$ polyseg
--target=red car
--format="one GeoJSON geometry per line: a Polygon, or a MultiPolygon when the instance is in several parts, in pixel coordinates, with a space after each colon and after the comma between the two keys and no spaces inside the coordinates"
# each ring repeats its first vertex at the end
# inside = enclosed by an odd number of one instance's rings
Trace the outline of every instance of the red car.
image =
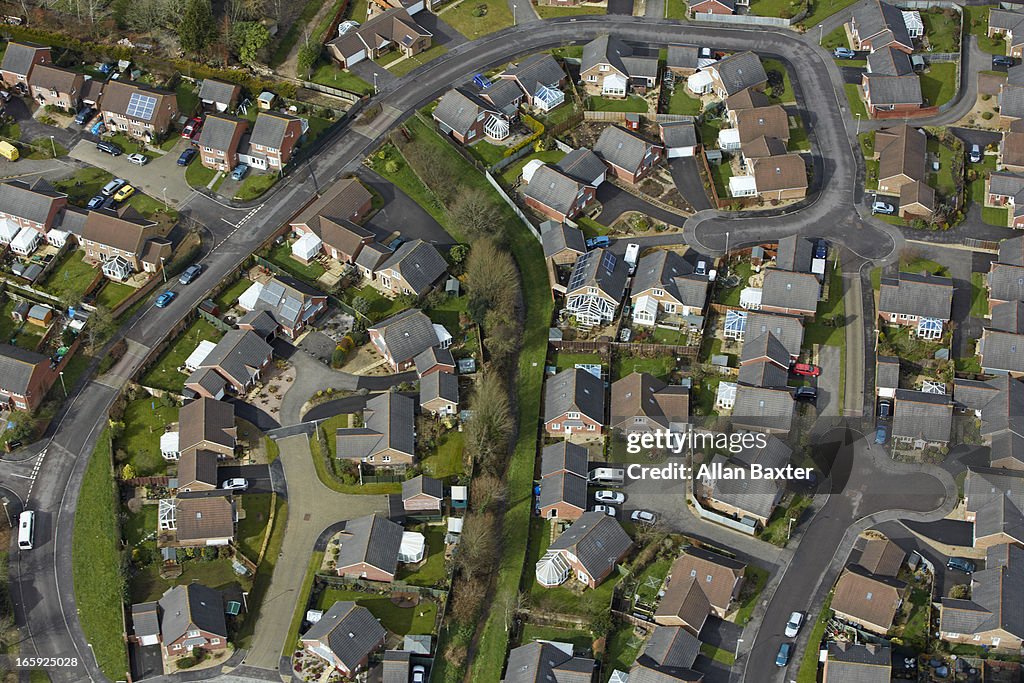
{"type": "Polygon", "coordinates": [[[187,122],[181,133],[181,138],[194,139],[198,136],[202,126],[202,119],[198,117],[194,117],[187,122]]]}
{"type": "Polygon", "coordinates": [[[813,365],[801,363],[793,364],[792,372],[797,375],[812,377],[818,377],[821,373],[821,367],[813,365]]]}

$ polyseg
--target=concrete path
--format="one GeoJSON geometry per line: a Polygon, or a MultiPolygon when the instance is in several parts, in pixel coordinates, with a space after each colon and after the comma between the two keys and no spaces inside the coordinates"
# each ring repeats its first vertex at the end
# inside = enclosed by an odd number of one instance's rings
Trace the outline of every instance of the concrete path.
{"type": "Polygon", "coordinates": [[[335,523],[372,513],[387,511],[387,497],[382,495],[349,495],[331,490],[318,479],[310,451],[308,437],[299,435],[279,440],[280,456],[287,482],[289,510],[280,558],[288,558],[276,565],[270,586],[259,610],[256,629],[251,646],[243,663],[250,667],[275,671],[279,669],[282,652],[289,655],[292,644],[285,641],[304,578],[311,558],[314,545],[322,530],[335,523]]]}

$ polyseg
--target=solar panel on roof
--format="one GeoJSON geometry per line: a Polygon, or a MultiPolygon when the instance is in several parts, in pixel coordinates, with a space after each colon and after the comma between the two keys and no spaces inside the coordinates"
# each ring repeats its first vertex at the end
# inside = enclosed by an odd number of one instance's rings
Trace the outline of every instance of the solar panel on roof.
{"type": "Polygon", "coordinates": [[[616,263],[616,257],[613,253],[609,252],[605,252],[602,261],[602,265],[605,269],[609,271],[613,271],[615,267],[616,263]]]}
{"type": "Polygon", "coordinates": [[[141,93],[132,93],[125,113],[129,116],[147,121],[151,120],[157,104],[157,98],[152,96],[141,93]]]}

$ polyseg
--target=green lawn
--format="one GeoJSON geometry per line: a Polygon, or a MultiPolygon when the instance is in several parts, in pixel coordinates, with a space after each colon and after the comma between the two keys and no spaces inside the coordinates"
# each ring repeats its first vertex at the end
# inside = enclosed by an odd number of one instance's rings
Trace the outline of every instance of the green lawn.
{"type": "Polygon", "coordinates": [[[141,381],[142,385],[179,393],[183,390],[186,375],[177,371],[202,340],[217,342],[224,334],[203,318],[197,318],[164,352],[153,366],[146,372],[141,381]]]}
{"type": "MultiPolygon", "coordinates": [[[[328,460],[328,456],[322,453],[318,439],[310,439],[311,454],[318,477],[325,486],[339,492],[350,494],[372,495],[400,493],[402,484],[397,482],[373,483],[366,483],[361,485],[357,482],[350,484],[344,483],[334,472],[328,460]]],[[[333,436],[334,432],[330,431],[327,440],[330,449],[336,448],[336,440],[333,436]]]]}
{"type": "Polygon", "coordinates": [[[206,188],[210,183],[218,172],[203,166],[197,157],[186,167],[185,174],[185,178],[189,185],[195,188],[206,188]]]}
{"type": "Polygon", "coordinates": [[[252,200],[264,194],[278,181],[279,177],[276,173],[270,172],[263,173],[250,173],[243,181],[234,197],[236,200],[245,201],[252,200]]]}
{"type": "Polygon", "coordinates": [[[115,453],[118,457],[118,468],[129,462],[133,464],[138,476],[159,476],[167,473],[167,461],[160,455],[159,440],[168,425],[177,421],[178,407],[162,405],[158,399],[147,397],[134,400],[126,404],[123,420],[125,427],[122,434],[114,441],[115,453]]]}
{"type": "Polygon", "coordinates": [[[749,13],[753,15],[771,17],[791,18],[795,13],[794,8],[799,6],[800,2],[794,2],[791,0],[753,0],[750,4],[749,13]]]}
{"type": "Polygon", "coordinates": [[[710,119],[706,118],[699,123],[698,129],[700,140],[705,148],[717,148],[718,144],[718,136],[722,126],[722,119],[710,119]]]}
{"type": "Polygon", "coordinates": [[[826,18],[855,3],[858,0],[810,0],[808,4],[809,9],[809,13],[800,24],[811,30],[813,29],[826,18]]]}
{"type": "Polygon", "coordinates": [[[586,109],[594,111],[621,112],[647,113],[648,109],[647,101],[641,96],[631,95],[625,98],[611,98],[596,96],[591,96],[586,99],[586,109]]]}
{"type": "Polygon", "coordinates": [[[67,194],[70,202],[84,207],[89,199],[99,194],[102,187],[112,179],[113,175],[101,169],[93,167],[77,169],[73,175],[55,182],[54,187],[59,191],[67,194]]]}
{"type": "Polygon", "coordinates": [[[583,216],[579,216],[575,221],[584,234],[584,237],[588,239],[593,237],[610,234],[611,228],[600,223],[593,219],[583,216]]]}
{"type": "Polygon", "coordinates": [[[629,671],[639,654],[644,641],[634,633],[635,627],[627,621],[618,624],[608,639],[607,646],[607,655],[605,659],[605,668],[609,673],[615,669],[629,671]]]}
{"type": "Polygon", "coordinates": [[[1006,54],[1006,44],[1003,39],[996,37],[991,38],[987,36],[989,9],[996,5],[980,6],[973,6],[963,5],[964,21],[969,32],[976,36],[979,47],[986,53],[1004,55],[1006,54]]]}
{"type": "Polygon", "coordinates": [[[670,558],[666,557],[651,563],[641,572],[636,582],[634,592],[639,599],[648,604],[652,604],[656,601],[672,562],[670,558]]]}
{"type": "Polygon", "coordinates": [[[807,132],[801,122],[796,127],[790,128],[790,138],[787,147],[788,151],[810,151],[811,147],[807,132]]]}
{"type": "Polygon", "coordinates": [[[837,47],[850,47],[845,30],[844,26],[840,25],[828,34],[825,35],[822,42],[822,46],[828,50],[833,50],[837,47]]]}
{"type": "Polygon", "coordinates": [[[484,2],[477,0],[462,0],[459,4],[443,11],[438,16],[467,38],[473,40],[482,36],[502,29],[511,26],[513,22],[512,12],[507,3],[500,0],[491,0],[484,2]],[[473,15],[482,13],[482,17],[473,15]]]}
{"type": "Polygon", "coordinates": [[[1006,227],[1009,221],[1008,208],[990,207],[983,207],[981,213],[982,221],[987,224],[992,225],[1006,227]]]}
{"type": "Polygon", "coordinates": [[[851,118],[855,118],[858,113],[863,119],[867,119],[867,111],[863,100],[860,94],[859,86],[855,84],[845,83],[844,88],[849,103],[851,118]]]}
{"type": "Polygon", "coordinates": [[[720,199],[725,200],[730,197],[729,190],[729,180],[732,176],[732,169],[727,159],[723,159],[720,164],[710,164],[711,175],[714,182],[717,194],[720,199]]]}
{"type": "Polygon", "coordinates": [[[41,288],[63,300],[67,300],[82,297],[99,272],[95,266],[84,262],[85,251],[80,250],[72,250],[65,254],[60,264],[49,273],[45,281],[41,284],[41,288]]]}
{"type": "Polygon", "coordinates": [[[104,307],[110,310],[114,309],[138,290],[124,283],[108,280],[103,286],[96,298],[96,304],[104,307]]]}
{"type": "Polygon", "coordinates": [[[61,144],[48,137],[40,137],[33,139],[30,143],[31,151],[23,157],[27,159],[40,160],[57,158],[68,155],[68,150],[61,144]]]}
{"type": "Polygon", "coordinates": [[[378,290],[369,283],[360,288],[352,291],[352,299],[358,296],[363,298],[369,301],[370,306],[366,314],[371,321],[377,321],[382,320],[405,310],[408,306],[398,299],[391,299],[385,296],[378,290]]]}
{"type": "Polygon", "coordinates": [[[584,629],[577,630],[529,623],[523,625],[520,638],[521,644],[527,644],[537,640],[547,640],[557,642],[567,642],[573,644],[574,650],[577,655],[591,651],[593,647],[593,635],[584,629]]]}
{"type": "Polygon", "coordinates": [[[241,278],[223,289],[221,293],[216,296],[214,300],[222,311],[231,307],[238,299],[253,283],[246,278],[241,278]]]}
{"type": "Polygon", "coordinates": [[[955,62],[944,62],[929,64],[928,72],[921,75],[921,90],[926,105],[939,106],[951,100],[957,91],[956,72],[957,66],[955,62]]]}
{"type": "Polygon", "coordinates": [[[35,350],[42,339],[43,328],[30,323],[15,321],[12,316],[16,303],[15,299],[7,297],[0,309],[0,341],[28,350],[35,350]]]}
{"type": "Polygon", "coordinates": [[[497,145],[490,143],[485,140],[481,140],[468,147],[469,151],[485,166],[490,167],[505,157],[504,151],[509,148],[502,145],[497,145]]]}
{"type": "Polygon", "coordinates": [[[930,597],[928,591],[915,587],[911,591],[909,601],[910,609],[907,620],[897,632],[908,646],[921,650],[928,647],[929,626],[928,622],[930,597]]]}
{"type": "Polygon", "coordinates": [[[175,89],[178,108],[181,114],[188,116],[195,112],[199,105],[199,97],[194,85],[188,81],[180,79],[175,89]]]}
{"type": "Polygon", "coordinates": [[[111,469],[111,447],[107,430],[100,434],[83,477],[78,505],[76,509],[72,543],[72,567],[75,595],[81,627],[104,674],[112,680],[122,680],[127,670],[127,651],[122,635],[122,610],[124,591],[124,580],[121,570],[117,496],[111,469]]]}
{"type": "Polygon", "coordinates": [[[421,464],[424,474],[436,478],[444,479],[448,477],[464,475],[465,471],[463,452],[464,448],[464,432],[450,431],[446,433],[436,451],[422,456],[421,464]]]}
{"type": "Polygon", "coordinates": [[[985,282],[986,278],[984,273],[973,272],[971,275],[971,288],[972,300],[970,315],[977,317],[983,317],[987,315],[989,307],[987,290],[985,282]]]}
{"type": "Polygon", "coordinates": [[[360,23],[366,22],[367,14],[368,0],[354,0],[349,4],[348,17],[349,18],[360,23]]]}
{"type": "Polygon", "coordinates": [[[246,557],[255,562],[259,559],[259,555],[267,530],[272,498],[272,494],[248,494],[242,497],[245,517],[239,520],[236,529],[236,537],[238,541],[238,547],[246,557]]]}
{"type": "Polygon", "coordinates": [[[613,359],[612,366],[612,382],[634,372],[645,372],[664,380],[671,374],[675,367],[675,361],[673,355],[664,355],[653,358],[640,358],[624,354],[616,354],[613,359]]]}
{"type": "Polygon", "coordinates": [[[596,7],[568,6],[564,7],[544,5],[539,5],[534,6],[541,19],[546,19],[559,17],[572,16],[602,15],[606,13],[604,7],[596,7]]]}
{"type": "Polygon", "coordinates": [[[314,551],[312,557],[293,608],[293,616],[288,635],[283,647],[282,656],[290,657],[295,649],[300,634],[299,631],[304,620],[314,580],[317,572],[321,566],[325,555],[324,551],[314,551]]]}
{"type": "Polygon", "coordinates": [[[900,268],[903,272],[916,273],[928,272],[928,274],[945,277],[949,275],[947,268],[941,264],[933,260],[924,258],[915,258],[911,259],[901,258],[900,263],[900,268]]]}
{"type": "Polygon", "coordinates": [[[700,648],[700,653],[705,656],[721,664],[731,667],[735,662],[735,657],[734,653],[728,650],[716,647],[707,643],[701,643],[700,648]]]}
{"type": "MultiPolygon", "coordinates": [[[[371,157],[371,167],[378,173],[400,188],[414,201],[426,210],[443,227],[447,226],[447,212],[430,189],[426,187],[409,164],[401,155],[399,151],[391,144],[385,144],[371,157]],[[393,172],[389,172],[387,168],[389,160],[396,160],[398,168],[393,172]]],[[[415,120],[411,119],[409,125],[415,125],[415,120]]]]}
{"type": "Polygon", "coordinates": [[[959,15],[951,9],[948,16],[945,12],[937,12],[924,10],[920,12],[925,28],[925,33],[930,45],[932,52],[941,53],[954,53],[959,51],[960,25],[959,15]]]}
{"type": "Polygon", "coordinates": [[[139,545],[147,535],[156,531],[158,524],[158,505],[144,505],[138,513],[125,515],[125,521],[122,529],[124,539],[129,548],[139,545]]]}
{"type": "Polygon", "coordinates": [[[826,625],[831,615],[831,609],[832,593],[826,599],[822,609],[812,628],[800,665],[796,683],[816,683],[817,678],[819,646],[824,635],[826,625]]]}
{"type": "Polygon", "coordinates": [[[939,159],[939,172],[930,173],[931,184],[941,196],[949,197],[955,193],[956,187],[952,173],[952,161],[954,153],[949,146],[941,144],[938,139],[929,137],[927,147],[929,153],[937,154],[939,159]]]}
{"type": "Polygon", "coordinates": [[[396,76],[403,76],[422,65],[447,53],[449,49],[443,45],[434,45],[434,46],[412,57],[401,60],[390,65],[386,69],[396,76]]]}
{"type": "Polygon", "coordinates": [[[317,609],[326,610],[337,601],[353,601],[369,610],[389,632],[402,636],[410,634],[432,634],[437,611],[437,603],[430,600],[423,600],[418,606],[405,608],[397,606],[388,594],[382,595],[332,587],[328,587],[321,593],[316,602],[317,609]]]}
{"type": "Polygon", "coordinates": [[[700,114],[702,105],[700,99],[692,97],[687,93],[685,87],[680,86],[675,88],[670,97],[668,107],[668,113],[672,114],[696,116],[700,114]]]}
{"type": "Polygon", "coordinates": [[[426,556],[423,562],[418,566],[404,564],[400,565],[397,579],[414,585],[432,587],[442,584],[446,578],[445,562],[444,558],[446,529],[445,525],[431,525],[423,527],[410,529],[425,534],[427,545],[426,556]]]}
{"type": "Polygon", "coordinates": [[[349,71],[340,69],[332,61],[318,66],[309,80],[322,85],[352,92],[358,95],[369,94],[373,92],[373,86],[349,71]]]}
{"type": "Polygon", "coordinates": [[[769,99],[774,103],[790,103],[795,102],[795,97],[789,73],[785,66],[781,61],[764,57],[761,61],[766,72],[770,75],[773,71],[781,74],[783,81],[783,85],[781,93],[777,96],[769,93],[769,99]]]}
{"type": "Polygon", "coordinates": [[[834,316],[842,317],[845,313],[842,288],[842,274],[838,264],[830,265],[829,299],[819,301],[815,318],[805,326],[804,345],[807,349],[813,344],[845,347],[845,327],[830,325],[826,322],[834,316]]]}
{"type": "MultiPolygon", "coordinates": [[[[131,601],[138,602],[157,600],[168,589],[177,585],[183,585],[196,581],[212,588],[222,590],[230,587],[241,586],[243,590],[248,590],[251,582],[248,578],[239,576],[233,569],[231,560],[227,558],[219,558],[212,560],[205,560],[196,558],[182,563],[183,574],[173,579],[160,578],[158,564],[154,562],[140,568],[131,578],[129,583],[131,601]]],[[[250,608],[255,608],[255,600],[250,596],[248,600],[250,608]]],[[[152,549],[155,555],[155,543],[152,549]]]]}
{"type": "Polygon", "coordinates": [[[744,578],[744,584],[741,590],[739,607],[736,616],[736,624],[745,625],[750,619],[753,611],[767,582],[769,575],[768,571],[751,564],[746,567],[744,578]]]}
{"type": "Polygon", "coordinates": [[[582,353],[556,352],[554,355],[554,364],[559,371],[575,367],[576,364],[603,364],[602,357],[595,353],[582,353]]]}
{"type": "Polygon", "coordinates": [[[325,268],[319,263],[314,261],[308,264],[304,264],[292,257],[291,245],[287,242],[272,247],[266,258],[279,267],[298,278],[313,283],[325,272],[325,268]]]}

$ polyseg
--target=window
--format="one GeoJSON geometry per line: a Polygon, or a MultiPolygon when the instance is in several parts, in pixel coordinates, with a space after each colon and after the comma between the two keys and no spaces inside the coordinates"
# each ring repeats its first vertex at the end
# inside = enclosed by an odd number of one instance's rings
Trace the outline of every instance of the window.
{"type": "Polygon", "coordinates": [[[593,74],[589,75],[588,74],[587,80],[590,82],[596,82],[597,80],[597,76],[593,74]]]}
{"type": "Polygon", "coordinates": [[[713,578],[712,575],[707,575],[706,578],[706,583],[712,583],[713,578]]]}
{"type": "Polygon", "coordinates": [[[198,630],[189,630],[187,633],[187,637],[191,638],[195,638],[200,636],[200,631],[198,630]]]}
{"type": "Polygon", "coordinates": [[[659,297],[664,295],[664,290],[660,289],[653,289],[652,291],[652,295],[655,296],[659,297]]]}
{"type": "Polygon", "coordinates": [[[555,422],[557,423],[553,423],[551,427],[553,431],[560,431],[561,427],[560,423],[555,422]]]}
{"type": "Polygon", "coordinates": [[[595,429],[595,425],[591,424],[587,426],[588,431],[594,431],[595,429]]]}
{"type": "Polygon", "coordinates": [[[567,418],[570,419],[579,419],[582,415],[578,412],[568,412],[567,414],[567,418]]]}
{"type": "Polygon", "coordinates": [[[946,634],[947,637],[951,639],[955,639],[960,637],[959,633],[950,632],[946,634]]]}
{"type": "Polygon", "coordinates": [[[637,424],[644,424],[645,422],[645,417],[641,416],[636,416],[638,417],[634,417],[634,423],[637,424]]]}
{"type": "Polygon", "coordinates": [[[382,461],[386,463],[390,462],[391,460],[391,456],[387,455],[383,455],[385,456],[382,456],[382,461]]]}
{"type": "Polygon", "coordinates": [[[174,646],[173,644],[172,650],[179,651],[177,650],[181,650],[181,644],[175,644],[174,646]]]}
{"type": "Polygon", "coordinates": [[[610,66],[606,64],[601,64],[599,67],[599,71],[604,72],[608,71],[610,70],[610,66]]]}
{"type": "Polygon", "coordinates": [[[209,641],[211,645],[219,645],[221,641],[219,638],[213,638],[209,641]]]}

